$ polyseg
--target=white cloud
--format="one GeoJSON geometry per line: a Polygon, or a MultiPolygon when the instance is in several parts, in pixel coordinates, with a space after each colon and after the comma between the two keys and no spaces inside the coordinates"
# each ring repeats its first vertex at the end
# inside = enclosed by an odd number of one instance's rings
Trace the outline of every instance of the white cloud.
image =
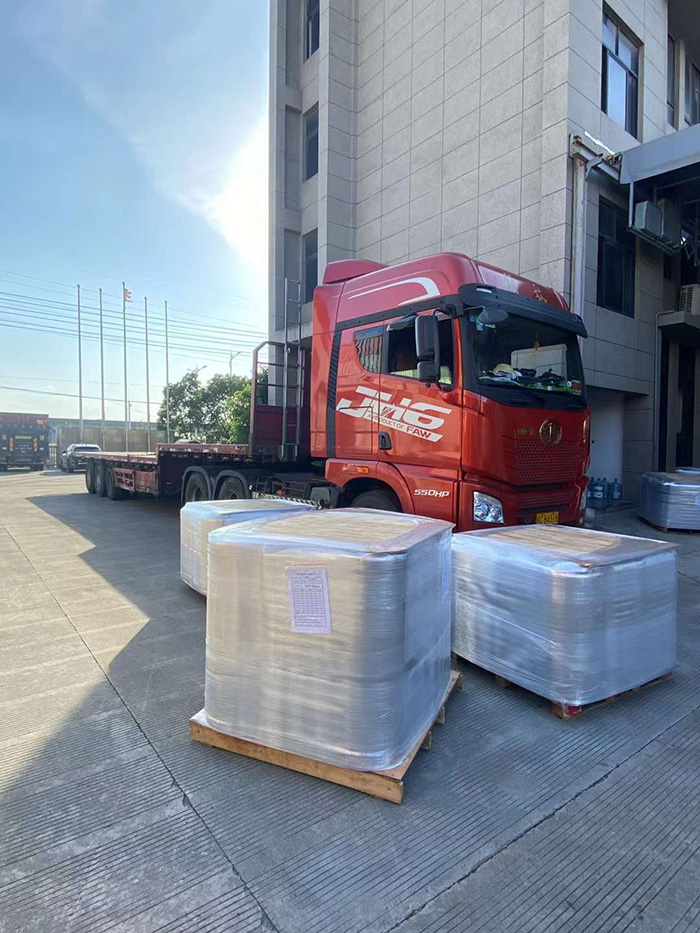
{"type": "Polygon", "coordinates": [[[144,23],[142,10],[130,11],[115,0],[26,0],[19,23],[20,32],[39,56],[50,62],[73,82],[88,105],[119,132],[153,180],[154,187],[165,197],[204,218],[257,274],[267,270],[268,204],[268,121],[255,114],[253,90],[245,87],[246,69],[223,71],[221,55],[214,65],[212,45],[219,41],[216,17],[195,17],[194,26],[174,11],[167,23],[157,17],[144,23]],[[241,143],[240,127],[250,120],[251,130],[241,143]],[[147,30],[140,43],[132,42],[139,29],[147,30]]]}
{"type": "Polygon", "coordinates": [[[246,143],[233,157],[227,174],[217,190],[211,195],[203,194],[200,204],[189,194],[193,209],[199,212],[220,231],[230,245],[240,253],[247,262],[264,274],[267,268],[268,210],[268,128],[266,119],[260,123],[246,143]]]}

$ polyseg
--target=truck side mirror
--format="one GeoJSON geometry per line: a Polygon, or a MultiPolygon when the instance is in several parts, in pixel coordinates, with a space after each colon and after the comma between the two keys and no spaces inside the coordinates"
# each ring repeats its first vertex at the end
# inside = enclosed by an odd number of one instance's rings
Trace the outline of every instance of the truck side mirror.
{"type": "Polygon", "coordinates": [[[417,372],[419,381],[427,384],[438,383],[440,370],[439,347],[438,328],[436,319],[433,314],[416,316],[415,323],[415,337],[417,360],[417,372]]]}

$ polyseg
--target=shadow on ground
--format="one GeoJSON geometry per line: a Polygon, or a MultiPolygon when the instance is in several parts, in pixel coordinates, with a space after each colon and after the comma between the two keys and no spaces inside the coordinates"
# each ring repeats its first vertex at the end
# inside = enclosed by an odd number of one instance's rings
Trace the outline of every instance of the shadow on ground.
{"type": "MultiPolygon", "coordinates": [[[[364,930],[502,930],[524,922],[526,929],[572,929],[587,917],[604,928],[695,931],[694,903],[700,841],[696,773],[700,764],[699,685],[700,536],[668,536],[680,544],[682,608],[679,669],[675,681],[565,724],[551,717],[546,703],[522,691],[499,691],[487,676],[470,668],[464,693],[450,702],[446,724],[409,772],[405,805],[397,807],[339,787],[192,743],[188,739],[188,718],[203,705],[204,600],[179,581],[178,505],[145,499],[113,502],[85,494],[82,477],[29,474],[0,480],[0,704],[5,712],[0,740],[0,779],[4,791],[0,827],[0,932],[178,931],[277,929],[286,933],[348,933],[364,930]]],[[[658,535],[626,512],[603,521],[624,533],[658,535]]]]}

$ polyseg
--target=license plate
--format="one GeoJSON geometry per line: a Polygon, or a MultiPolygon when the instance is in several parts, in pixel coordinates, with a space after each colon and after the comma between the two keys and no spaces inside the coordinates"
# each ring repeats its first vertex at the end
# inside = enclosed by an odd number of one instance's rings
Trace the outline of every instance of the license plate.
{"type": "Polygon", "coordinates": [[[557,524],[559,521],[559,511],[551,511],[547,512],[536,513],[536,523],[541,524],[557,524]]]}

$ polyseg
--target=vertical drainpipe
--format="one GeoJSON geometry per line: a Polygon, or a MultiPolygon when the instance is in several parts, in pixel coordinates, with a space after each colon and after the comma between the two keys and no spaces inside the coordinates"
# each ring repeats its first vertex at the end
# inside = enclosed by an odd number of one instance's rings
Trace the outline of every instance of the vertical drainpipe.
{"type": "Polygon", "coordinates": [[[586,216],[588,161],[580,153],[573,156],[572,248],[571,295],[570,305],[571,311],[584,319],[585,293],[586,216]]]}

